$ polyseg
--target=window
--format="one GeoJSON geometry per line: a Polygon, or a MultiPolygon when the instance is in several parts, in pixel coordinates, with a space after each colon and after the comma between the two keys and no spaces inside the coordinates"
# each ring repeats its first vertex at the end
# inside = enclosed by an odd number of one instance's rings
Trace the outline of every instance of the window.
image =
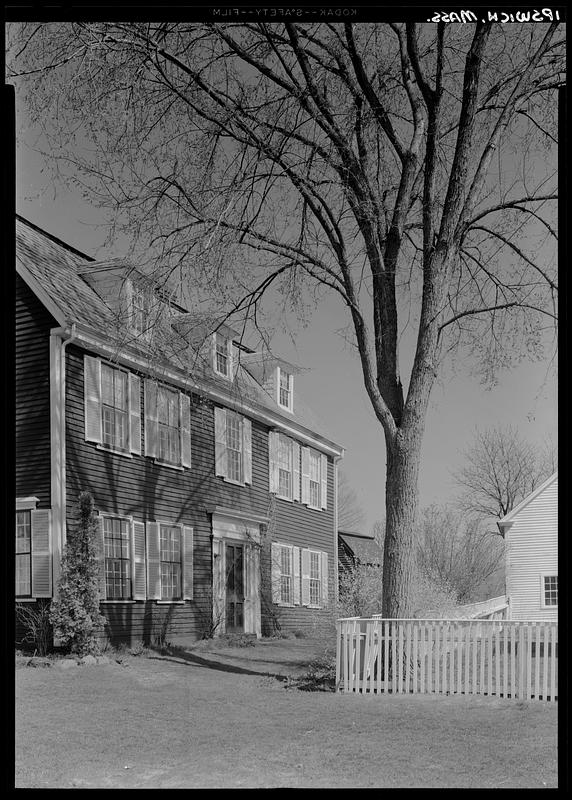
{"type": "Polygon", "coordinates": [[[155,458],[159,463],[176,468],[191,467],[191,421],[190,396],[150,379],[145,379],[145,455],[155,458]]]}
{"type": "Polygon", "coordinates": [[[230,482],[241,484],[252,484],[252,429],[250,420],[228,409],[216,407],[215,412],[215,474],[230,482]]]}
{"type": "Polygon", "coordinates": [[[131,599],[131,588],[130,521],[126,519],[106,516],[103,520],[103,532],[105,567],[105,598],[110,599],[131,599]]]}
{"type": "Polygon", "coordinates": [[[293,394],[292,390],[293,386],[293,376],[278,366],[278,401],[279,405],[291,411],[293,407],[293,394]]]}
{"type": "Polygon", "coordinates": [[[321,553],[313,551],[310,551],[310,572],[309,581],[310,605],[316,606],[320,604],[321,594],[321,553]]]}
{"type": "Polygon", "coordinates": [[[310,451],[309,456],[309,505],[316,507],[320,506],[320,455],[314,451],[310,451]]]}
{"type": "Polygon", "coordinates": [[[543,601],[542,605],[545,607],[558,607],[558,575],[542,575],[543,601]]]}
{"type": "Polygon", "coordinates": [[[15,594],[18,599],[45,597],[52,597],[52,560],[51,537],[51,510],[46,508],[37,509],[39,498],[33,496],[16,498],[15,533],[15,594]]]}
{"type": "Polygon", "coordinates": [[[315,607],[323,607],[327,605],[328,601],[328,555],[326,552],[309,549],[302,549],[301,554],[302,589],[302,604],[306,606],[315,607]]]}
{"type": "Polygon", "coordinates": [[[32,592],[31,551],[31,510],[16,511],[16,596],[25,597],[30,597],[32,592]]]}
{"type": "Polygon", "coordinates": [[[214,371],[219,375],[229,378],[231,375],[231,340],[219,332],[214,333],[214,371]]]}
{"type": "Polygon", "coordinates": [[[149,311],[149,299],[148,292],[140,287],[134,286],[132,283],[131,287],[130,306],[130,322],[133,332],[138,336],[143,336],[146,332],[148,327],[149,311]]]}
{"type": "Polygon", "coordinates": [[[85,439],[115,452],[127,455],[134,453],[141,454],[141,381],[137,375],[104,362],[97,358],[84,355],[84,366],[85,439]]]}
{"type": "Polygon", "coordinates": [[[179,398],[178,393],[163,386],[158,386],[157,407],[159,443],[159,451],[158,456],[160,460],[174,464],[180,464],[180,441],[179,398]]]}
{"type": "Polygon", "coordinates": [[[124,451],[128,450],[128,409],[127,374],[106,364],[101,364],[102,413],[102,444],[116,450],[124,451]]]}
{"type": "Polygon", "coordinates": [[[238,482],[242,482],[242,449],[241,420],[238,415],[227,411],[226,424],[226,440],[228,464],[227,467],[227,479],[238,482]]]}
{"type": "Polygon", "coordinates": [[[272,592],[273,602],[279,605],[291,606],[300,604],[300,549],[295,546],[278,543],[272,543],[271,551],[272,561],[272,592]]]}
{"type": "Polygon", "coordinates": [[[311,448],[302,447],[302,502],[311,508],[318,510],[327,510],[327,488],[328,466],[327,456],[311,448]]]}
{"type": "Polygon", "coordinates": [[[174,526],[160,525],[160,569],[161,591],[161,599],[172,600],[177,600],[182,598],[181,581],[181,530],[179,526],[174,526]]]}
{"type": "Polygon", "coordinates": [[[300,501],[300,445],[288,437],[276,431],[270,431],[269,436],[269,491],[276,494],[282,499],[300,501]]]}
{"type": "Polygon", "coordinates": [[[283,436],[279,436],[278,461],[278,494],[288,498],[292,498],[292,441],[283,436]]]}

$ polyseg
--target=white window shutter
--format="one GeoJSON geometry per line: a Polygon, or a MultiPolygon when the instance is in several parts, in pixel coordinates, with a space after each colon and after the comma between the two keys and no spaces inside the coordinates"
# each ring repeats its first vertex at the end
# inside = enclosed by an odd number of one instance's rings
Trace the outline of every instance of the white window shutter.
{"type": "Polygon", "coordinates": [[[51,509],[37,509],[31,511],[31,546],[32,580],[31,593],[33,597],[52,597],[52,567],[51,544],[51,509]]]}
{"type": "Polygon", "coordinates": [[[310,602],[310,551],[307,549],[301,549],[301,601],[302,605],[308,606],[310,602]]]}
{"type": "Polygon", "coordinates": [[[242,425],[243,449],[243,475],[245,484],[252,484],[252,430],[251,421],[246,418],[242,418],[242,425]]]}
{"type": "Polygon", "coordinates": [[[280,603],[281,599],[281,545],[273,542],[271,548],[271,572],[272,594],[272,602],[276,604],[280,603]]]}
{"type": "Polygon", "coordinates": [[[229,370],[229,375],[231,380],[235,380],[237,375],[239,364],[239,350],[234,345],[230,339],[228,342],[229,370]]]}
{"type": "Polygon", "coordinates": [[[325,552],[321,552],[321,576],[322,598],[322,606],[327,606],[329,598],[328,597],[328,554],[325,552]]]}
{"type": "Polygon", "coordinates": [[[179,394],[180,406],[180,431],[181,441],[180,445],[181,455],[181,463],[183,467],[191,468],[191,420],[190,397],[182,393],[179,394]]]}
{"type": "Polygon", "coordinates": [[[149,599],[161,599],[160,549],[160,527],[158,523],[154,522],[146,522],[146,529],[147,570],[147,595],[149,599]]]}
{"type": "Polygon", "coordinates": [[[328,480],[327,482],[328,474],[328,460],[326,454],[321,454],[320,458],[321,464],[320,472],[321,480],[321,490],[320,495],[321,503],[321,507],[323,510],[327,510],[327,492],[328,480]]]}
{"type": "Polygon", "coordinates": [[[146,554],[145,531],[145,523],[134,520],[132,527],[132,549],[133,559],[132,563],[133,567],[132,574],[132,595],[134,600],[142,600],[146,599],[146,554]]]}
{"type": "Polygon", "coordinates": [[[300,475],[300,445],[298,442],[292,441],[292,461],[293,469],[292,473],[293,491],[293,500],[299,502],[301,498],[300,475]]]}
{"type": "Polygon", "coordinates": [[[226,409],[215,406],[215,475],[227,478],[226,440],[226,409]]]}
{"type": "Polygon", "coordinates": [[[157,405],[158,387],[156,382],[147,378],[144,383],[145,403],[145,407],[144,411],[145,417],[145,456],[158,457],[158,416],[157,405]]]}
{"type": "Polygon", "coordinates": [[[106,600],[106,582],[105,559],[103,516],[99,516],[97,521],[98,523],[97,550],[99,582],[99,592],[100,600],[106,600]]]}
{"type": "Polygon", "coordinates": [[[129,373],[129,391],[130,413],[130,453],[141,455],[141,405],[140,401],[141,379],[136,375],[129,373]]]}
{"type": "Polygon", "coordinates": [[[301,447],[301,502],[308,505],[310,501],[310,450],[306,447],[301,447]]]}
{"type": "Polygon", "coordinates": [[[295,605],[300,605],[300,548],[295,545],[292,549],[293,571],[293,601],[295,605]]]}
{"type": "Polygon", "coordinates": [[[183,526],[183,599],[188,600],[193,599],[193,557],[194,553],[193,548],[193,528],[189,526],[183,526]]]}
{"type": "Polygon", "coordinates": [[[99,359],[85,355],[84,358],[84,403],[85,437],[86,441],[102,443],[102,418],[101,395],[101,363],[99,359]]]}

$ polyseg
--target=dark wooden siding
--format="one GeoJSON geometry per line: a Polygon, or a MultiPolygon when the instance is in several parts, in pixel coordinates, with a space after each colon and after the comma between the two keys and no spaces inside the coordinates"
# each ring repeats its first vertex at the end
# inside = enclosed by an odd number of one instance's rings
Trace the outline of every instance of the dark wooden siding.
{"type": "MultiPolygon", "coordinates": [[[[216,505],[262,516],[271,516],[271,522],[263,537],[262,571],[264,584],[269,580],[269,548],[271,539],[327,551],[329,558],[329,590],[333,598],[334,586],[333,464],[329,461],[328,510],[320,512],[272,498],[269,493],[268,428],[252,420],[252,486],[236,486],[215,475],[214,410],[211,401],[192,396],[192,468],[179,471],[155,464],[152,459],[143,455],[129,458],[102,450],[97,445],[85,441],[84,424],[83,351],[71,344],[66,352],[66,440],[68,524],[73,524],[78,494],[86,489],[93,494],[97,510],[120,515],[130,515],[141,521],[157,520],[188,525],[194,528],[194,599],[184,605],[164,605],[151,601],[122,604],[104,603],[101,608],[109,620],[112,640],[146,641],[165,631],[166,638],[172,642],[196,638],[206,634],[210,626],[212,603],[211,596],[212,574],[211,517],[208,509],[216,505]]],[[[321,614],[314,610],[302,609],[280,609],[290,628],[310,630],[321,614]]],[[[263,600],[263,632],[269,632],[272,608],[266,608],[263,600]]]]}
{"type": "Polygon", "coordinates": [[[49,330],[58,324],[21,278],[16,275],[16,335],[15,339],[16,411],[15,445],[16,449],[16,497],[37,496],[40,500],[39,507],[51,507],[50,422],[50,391],[49,330]]]}

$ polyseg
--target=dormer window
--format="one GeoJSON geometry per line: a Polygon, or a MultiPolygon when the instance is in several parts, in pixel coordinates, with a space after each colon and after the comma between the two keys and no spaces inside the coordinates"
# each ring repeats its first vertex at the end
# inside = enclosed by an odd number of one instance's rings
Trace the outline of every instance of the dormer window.
{"type": "Polygon", "coordinates": [[[132,284],[130,295],[130,312],[129,316],[131,329],[136,336],[144,336],[148,329],[149,317],[149,299],[148,292],[144,289],[132,284]]]}
{"type": "Polygon", "coordinates": [[[277,370],[278,382],[278,404],[282,407],[290,411],[293,411],[293,375],[278,366],[277,370]]]}
{"type": "Polygon", "coordinates": [[[219,332],[214,333],[214,363],[213,365],[215,373],[226,378],[230,378],[231,374],[231,340],[219,332]]]}

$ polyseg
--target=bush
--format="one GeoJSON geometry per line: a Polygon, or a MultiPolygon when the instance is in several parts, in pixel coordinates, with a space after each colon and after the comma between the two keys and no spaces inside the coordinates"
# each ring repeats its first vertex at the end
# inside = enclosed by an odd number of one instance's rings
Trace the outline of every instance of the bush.
{"type": "Polygon", "coordinates": [[[308,671],[298,678],[291,680],[289,685],[304,691],[327,691],[331,692],[335,691],[336,671],[336,667],[335,656],[326,651],[323,655],[309,662],[308,671]]]}
{"type": "Polygon", "coordinates": [[[51,603],[50,618],[55,634],[66,648],[80,656],[100,654],[100,648],[95,634],[97,630],[105,625],[106,621],[99,611],[99,567],[97,557],[97,523],[92,495],[88,492],[82,492],[78,498],[79,519],[76,526],[70,528],[62,559],[57,598],[51,603]]]}
{"type": "Polygon", "coordinates": [[[16,609],[16,614],[17,622],[25,631],[19,645],[27,645],[34,650],[34,654],[41,656],[45,656],[51,647],[52,641],[52,626],[50,620],[50,606],[49,602],[37,601],[34,605],[28,604],[17,604],[16,609]]]}

